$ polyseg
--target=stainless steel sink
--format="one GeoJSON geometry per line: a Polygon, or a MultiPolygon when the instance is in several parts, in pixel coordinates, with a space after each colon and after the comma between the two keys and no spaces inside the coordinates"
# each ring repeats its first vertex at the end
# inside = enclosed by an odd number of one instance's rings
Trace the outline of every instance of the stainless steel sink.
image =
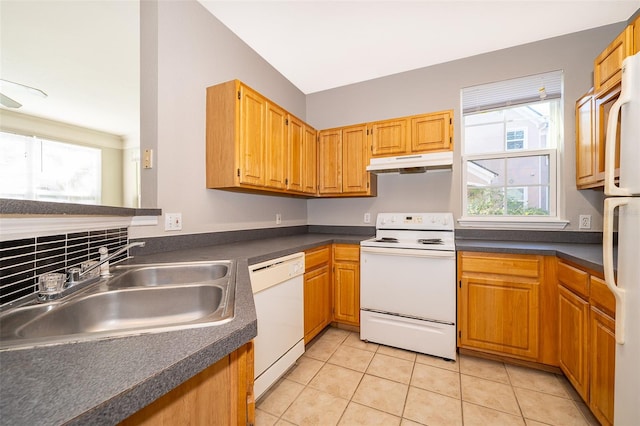
{"type": "Polygon", "coordinates": [[[155,264],[143,266],[117,266],[114,268],[115,276],[109,281],[108,286],[111,288],[172,285],[183,283],[189,283],[210,282],[228,277],[230,262],[218,262],[214,263],[161,264],[155,264]]]}
{"type": "Polygon", "coordinates": [[[33,303],[9,309],[0,314],[0,350],[16,349],[74,342],[212,326],[231,320],[234,314],[235,294],[235,264],[230,261],[210,262],[133,265],[112,268],[114,276],[108,279],[102,279],[80,291],[57,301],[48,303],[33,303]]]}

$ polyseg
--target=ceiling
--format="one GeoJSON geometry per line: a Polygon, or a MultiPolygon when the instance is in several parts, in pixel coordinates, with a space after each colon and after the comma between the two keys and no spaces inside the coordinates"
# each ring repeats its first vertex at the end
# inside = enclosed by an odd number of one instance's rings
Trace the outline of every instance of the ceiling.
{"type": "Polygon", "coordinates": [[[307,94],[527,43],[627,20],[640,6],[640,0],[615,1],[611,0],[552,0],[538,1],[516,0],[488,1],[481,0],[355,1],[237,1],[198,0],[218,19],[303,92],[307,94]]]}

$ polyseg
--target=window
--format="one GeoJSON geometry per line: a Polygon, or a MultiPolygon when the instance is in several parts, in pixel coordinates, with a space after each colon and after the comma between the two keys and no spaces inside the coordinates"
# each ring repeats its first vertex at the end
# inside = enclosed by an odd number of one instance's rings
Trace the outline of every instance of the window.
{"type": "Polygon", "coordinates": [[[100,149],[54,141],[4,132],[0,132],[0,197],[5,198],[79,203],[84,204],[101,204],[101,153],[100,149]]]}
{"type": "Polygon", "coordinates": [[[563,127],[562,112],[562,72],[553,72],[462,89],[463,125],[462,159],[463,163],[463,224],[474,221],[522,222],[523,218],[532,221],[558,220],[557,203],[557,159],[563,127]]]}

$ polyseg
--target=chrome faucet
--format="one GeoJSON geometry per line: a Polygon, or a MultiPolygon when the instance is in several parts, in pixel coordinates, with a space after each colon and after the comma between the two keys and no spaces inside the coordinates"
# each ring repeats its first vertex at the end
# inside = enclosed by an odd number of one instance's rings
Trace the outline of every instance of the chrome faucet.
{"type": "Polygon", "coordinates": [[[57,273],[50,273],[44,274],[39,277],[39,290],[37,294],[37,300],[41,302],[45,302],[57,299],[78,290],[95,281],[99,277],[95,274],[89,274],[98,268],[101,268],[100,277],[105,278],[110,277],[109,266],[109,262],[117,256],[133,247],[144,247],[146,242],[133,242],[121,247],[109,256],[107,247],[100,247],[98,251],[100,254],[100,260],[94,262],[89,266],[83,269],[76,267],[70,268],[65,274],[57,273]]]}
{"type": "Polygon", "coordinates": [[[96,263],[83,270],[79,268],[70,268],[67,274],[67,280],[65,284],[65,288],[68,288],[81,282],[81,278],[97,268],[101,268],[100,277],[110,277],[111,275],[109,271],[109,261],[124,252],[133,247],[144,247],[146,242],[134,242],[125,245],[113,253],[109,255],[107,247],[101,247],[97,250],[100,254],[100,260],[96,263]]]}

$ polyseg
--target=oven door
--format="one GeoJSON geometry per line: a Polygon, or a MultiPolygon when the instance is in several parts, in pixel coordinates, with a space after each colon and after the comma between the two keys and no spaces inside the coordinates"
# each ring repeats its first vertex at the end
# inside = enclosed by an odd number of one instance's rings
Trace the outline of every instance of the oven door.
{"type": "Polygon", "coordinates": [[[441,322],[455,325],[456,311],[456,281],[455,276],[456,264],[454,251],[395,249],[372,247],[361,247],[361,309],[441,322]]]}

